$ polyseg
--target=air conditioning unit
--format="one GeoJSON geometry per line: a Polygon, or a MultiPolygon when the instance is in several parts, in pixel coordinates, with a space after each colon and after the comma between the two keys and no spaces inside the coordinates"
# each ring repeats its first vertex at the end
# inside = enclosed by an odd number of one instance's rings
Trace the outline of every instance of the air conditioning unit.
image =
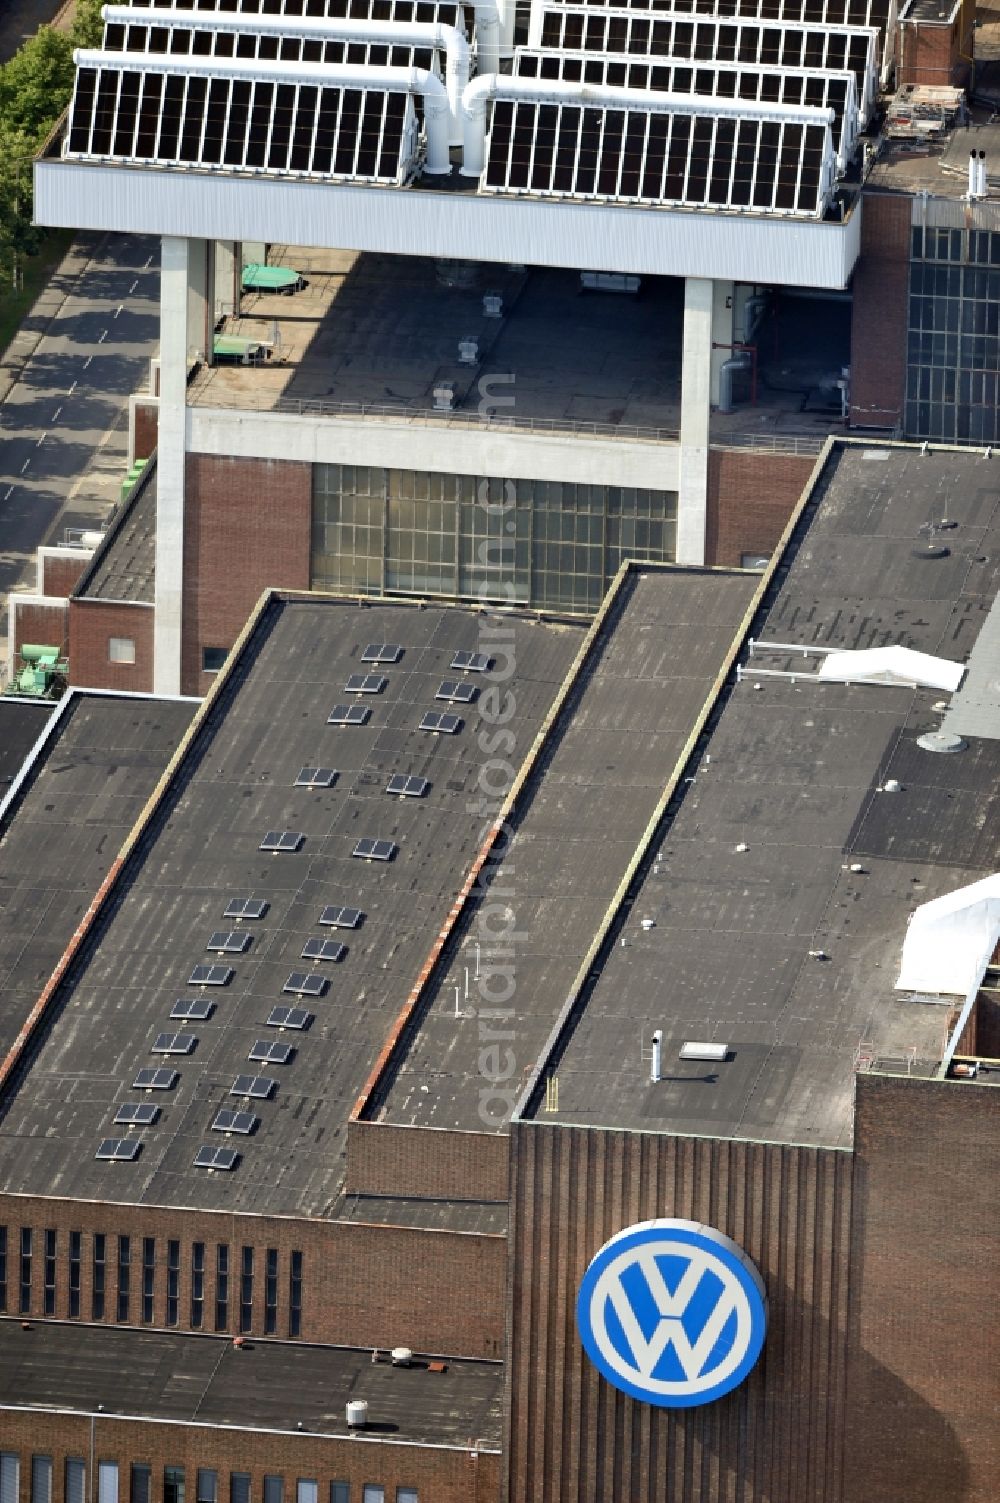
{"type": "Polygon", "coordinates": [[[450,411],[454,409],[455,390],[452,384],[444,383],[433,387],[433,410],[438,411],[450,411]]]}
{"type": "Polygon", "coordinates": [[[483,310],[484,316],[488,318],[499,319],[502,317],[503,300],[501,295],[493,292],[484,295],[483,300],[483,310]]]}
{"type": "Polygon", "coordinates": [[[479,360],[479,343],[477,338],[467,337],[460,340],[458,346],[458,353],[459,363],[467,365],[476,365],[479,360]]]}

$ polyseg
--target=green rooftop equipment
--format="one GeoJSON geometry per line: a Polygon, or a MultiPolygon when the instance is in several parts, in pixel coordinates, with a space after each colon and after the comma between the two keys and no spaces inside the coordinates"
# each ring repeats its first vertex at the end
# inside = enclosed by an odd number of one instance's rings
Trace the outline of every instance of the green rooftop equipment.
{"type": "Polygon", "coordinates": [[[275,292],[281,294],[292,294],[302,289],[306,284],[304,278],[292,268],[250,263],[242,269],[242,286],[244,291],[258,291],[275,292]]]}
{"type": "Polygon", "coordinates": [[[137,459],[133,464],[121,486],[120,495],[120,503],[124,503],[128,498],[134,488],[144,469],[147,462],[147,459],[137,459]]]}
{"type": "Polygon", "coordinates": [[[262,365],[271,357],[272,346],[265,341],[237,336],[216,335],[213,342],[213,355],[216,363],[251,365],[262,365]]]}
{"type": "Polygon", "coordinates": [[[20,650],[21,665],[15,678],[4,691],[6,695],[35,698],[59,698],[66,686],[66,677],[68,670],[68,661],[60,656],[60,650],[57,646],[34,644],[23,644],[20,650]]]}

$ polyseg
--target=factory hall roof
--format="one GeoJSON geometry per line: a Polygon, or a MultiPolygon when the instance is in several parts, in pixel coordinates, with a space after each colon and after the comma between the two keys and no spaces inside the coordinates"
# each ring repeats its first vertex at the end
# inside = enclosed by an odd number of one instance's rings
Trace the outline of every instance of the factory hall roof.
{"type": "Polygon", "coordinates": [[[0,696],[0,803],[4,799],[28,752],[42,733],[55,707],[51,700],[31,700],[0,696]]]}
{"type": "MultiPolygon", "coordinates": [[[[132,833],[133,847],[18,1065],[0,1122],[0,1187],[6,1191],[275,1214],[336,1215],[343,1174],[347,1119],[483,841],[478,780],[483,759],[478,702],[489,678],[467,662],[496,616],[471,607],[373,602],[306,596],[263,604],[194,724],[158,798],[132,833]],[[144,1109],[129,1126],[121,1109],[144,1109]]],[[[585,638],[581,624],[519,616],[504,619],[516,663],[518,745],[531,748],[585,638]]]]}
{"type": "Polygon", "coordinates": [[[855,1071],[866,1066],[931,1075],[938,1069],[957,998],[913,996],[894,990],[907,920],[916,906],[999,868],[1000,739],[968,737],[965,749],[949,756],[921,747],[917,737],[939,729],[950,697],[937,689],[822,679],[816,674],[826,652],[900,645],[957,663],[969,660],[1000,581],[1000,514],[995,461],[981,453],[838,443],[813,486],[751,634],[756,646],[741,645],[741,676],[730,675],[713,710],[710,733],[696,749],[648,849],[642,879],[607,931],[602,963],[565,1007],[563,1021],[524,1113],[557,1122],[848,1148],[852,1141],[855,1071]],[[726,1045],[721,1061],[680,1057],[683,1044],[726,1045]],[[662,1079],[650,1080],[653,1030],[662,1031],[662,1079]]]}
{"type": "Polygon", "coordinates": [[[372,1362],[372,1350],[249,1341],[239,1350],[230,1339],[122,1328],[83,1327],[45,1322],[23,1330],[20,1322],[0,1318],[0,1412],[29,1408],[134,1416],[184,1425],[225,1426],[253,1432],[281,1431],[326,1436],[352,1435],[359,1445],[367,1441],[467,1446],[471,1425],[482,1449],[499,1448],[501,1430],[502,1367],[497,1363],[449,1358],[442,1371],[430,1370],[426,1359],[416,1355],[410,1368],[372,1362]],[[347,1429],[345,1411],[347,1399],[367,1401],[369,1429],[365,1433],[347,1429]]]}
{"type": "MultiPolygon", "coordinates": [[[[70,690],[47,720],[31,706],[33,741],[47,728],[47,736],[16,787],[0,786],[0,858],[0,1062],[8,1051],[59,960],[189,724],[196,708],[195,702],[70,690]]],[[[0,703],[0,740],[5,736],[9,706],[0,703]]]]}

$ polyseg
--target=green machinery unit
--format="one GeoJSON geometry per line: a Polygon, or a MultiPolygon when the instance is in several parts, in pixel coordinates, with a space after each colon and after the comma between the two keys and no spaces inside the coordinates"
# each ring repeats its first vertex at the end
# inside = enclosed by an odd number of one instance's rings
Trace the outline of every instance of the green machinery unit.
{"type": "Polygon", "coordinates": [[[59,698],[66,686],[68,661],[60,656],[60,648],[51,645],[23,644],[20,650],[21,665],[16,676],[3,692],[8,695],[35,698],[59,698]]]}
{"type": "Polygon", "coordinates": [[[147,459],[137,459],[133,464],[121,486],[120,497],[120,504],[126,501],[137,483],[147,463],[147,459]]]}
{"type": "Polygon", "coordinates": [[[303,277],[292,268],[259,264],[248,264],[242,270],[242,286],[244,291],[274,292],[281,294],[292,294],[302,289],[306,285],[303,277]]]}

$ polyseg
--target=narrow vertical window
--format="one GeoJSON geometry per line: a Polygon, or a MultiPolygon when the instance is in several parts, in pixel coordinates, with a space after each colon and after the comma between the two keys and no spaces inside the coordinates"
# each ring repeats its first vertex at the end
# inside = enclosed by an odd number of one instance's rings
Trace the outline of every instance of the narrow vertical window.
{"type": "Polygon", "coordinates": [[[163,1496],[163,1503],[185,1503],[185,1475],[183,1467],[165,1466],[164,1471],[163,1496]]]}
{"type": "Polygon", "coordinates": [[[6,1226],[0,1226],[0,1311],[5,1311],[7,1307],[7,1230],[6,1226]]]}
{"type": "Polygon", "coordinates": [[[203,1324],[205,1269],[205,1245],[197,1241],[192,1247],[191,1322],[192,1329],[200,1329],[203,1324]]]}
{"type": "Polygon", "coordinates": [[[109,1461],[100,1461],[98,1465],[98,1503],[119,1503],[119,1471],[117,1462],[109,1461]]]}
{"type": "Polygon", "coordinates": [[[292,1251],[290,1259],[289,1301],[289,1336],[298,1337],[301,1333],[302,1285],[302,1267],[303,1257],[301,1251],[292,1251]]]}
{"type": "Polygon", "coordinates": [[[17,1453],[9,1452],[0,1452],[0,1500],[4,1503],[18,1503],[20,1488],[20,1458],[17,1453]]]}
{"type": "Polygon", "coordinates": [[[71,1231],[69,1235],[69,1294],[68,1313],[71,1318],[79,1318],[81,1311],[81,1278],[82,1234],[78,1231],[71,1231]]]}
{"type": "Polygon", "coordinates": [[[385,1490],[383,1486],[378,1484],[365,1483],[363,1489],[363,1503],[385,1503],[385,1490]]]}
{"type": "Polygon", "coordinates": [[[265,1334],[274,1334],[277,1330],[278,1283],[278,1250],[270,1247],[266,1252],[265,1315],[265,1334]]]}
{"type": "Polygon", "coordinates": [[[318,1484],[316,1480],[299,1478],[297,1482],[296,1489],[296,1503],[318,1503],[318,1484]]]}
{"type": "Polygon", "coordinates": [[[263,1503],[284,1503],[284,1486],[283,1477],[278,1475],[264,1475],[263,1503]]]}
{"type": "Polygon", "coordinates": [[[254,1251],[252,1247],[243,1247],[242,1252],[242,1260],[240,1290],[240,1332],[247,1333],[252,1330],[252,1312],[254,1269],[254,1251]]]}
{"type": "Polygon", "coordinates": [[[65,1482],[64,1491],[65,1503],[86,1503],[85,1497],[86,1491],[86,1464],[82,1458],[72,1457],[67,1457],[65,1463],[65,1482]]]}
{"type": "Polygon", "coordinates": [[[126,1235],[119,1235],[118,1240],[117,1322],[127,1322],[129,1317],[130,1270],[131,1256],[131,1238],[126,1235]]]}
{"type": "Polygon", "coordinates": [[[130,1503],[151,1503],[150,1495],[151,1491],[151,1468],[149,1464],[133,1463],[131,1469],[131,1482],[130,1503]]]}
{"type": "Polygon", "coordinates": [[[167,1326],[177,1326],[179,1316],[180,1241],[169,1239],[167,1251],[167,1289],[166,1322],[167,1326]]]}
{"type": "Polygon", "coordinates": [[[226,1331],[228,1324],[229,1280],[229,1244],[217,1244],[217,1271],[215,1325],[216,1331],[226,1331]]]}
{"type": "Polygon", "coordinates": [[[93,1240],[92,1319],[103,1320],[105,1313],[106,1255],[106,1238],[104,1234],[95,1234],[93,1240]]]}
{"type": "Polygon", "coordinates": [[[233,1472],[230,1476],[230,1503],[251,1503],[251,1479],[250,1474],[233,1472]]]}
{"type": "Polygon", "coordinates": [[[54,1315],[56,1295],[56,1268],[57,1234],[55,1229],[46,1229],[44,1233],[43,1301],[43,1310],[46,1315],[54,1315]]]}
{"type": "Polygon", "coordinates": [[[31,1503],[52,1503],[52,1478],[53,1466],[52,1457],[47,1455],[34,1455],[32,1459],[31,1482],[31,1503]]]}
{"type": "Polygon", "coordinates": [[[330,1493],[330,1503],[351,1503],[350,1492],[350,1482],[339,1480],[331,1482],[330,1493]]]}
{"type": "Polygon", "coordinates": [[[20,1236],[20,1301],[19,1305],[20,1313],[26,1314],[30,1313],[31,1305],[32,1257],[32,1232],[30,1228],[22,1228],[20,1236]]]}
{"type": "Polygon", "coordinates": [[[197,1472],[196,1487],[196,1503],[218,1503],[218,1473],[213,1469],[199,1468],[197,1472]]]}
{"type": "Polygon", "coordinates": [[[150,1237],[144,1237],[142,1247],[143,1272],[142,1307],[142,1322],[150,1325],[154,1319],[155,1267],[155,1239],[150,1237]]]}

